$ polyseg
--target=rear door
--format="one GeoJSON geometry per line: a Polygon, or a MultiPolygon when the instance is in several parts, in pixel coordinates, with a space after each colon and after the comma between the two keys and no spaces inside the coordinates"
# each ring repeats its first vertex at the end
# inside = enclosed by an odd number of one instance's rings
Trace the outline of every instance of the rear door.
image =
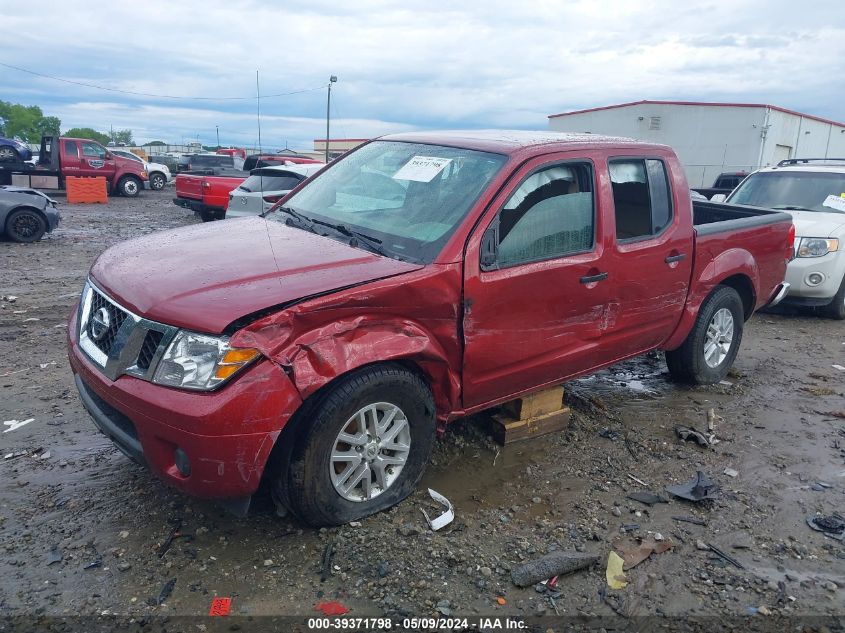
{"type": "Polygon", "coordinates": [[[669,169],[682,169],[676,160],[670,164],[667,156],[610,156],[605,166],[611,187],[614,220],[613,245],[608,254],[609,266],[615,283],[609,286],[612,290],[611,302],[615,307],[613,321],[605,335],[603,345],[612,347],[618,358],[629,356],[657,347],[671,335],[680,319],[687,295],[693,258],[693,232],[689,193],[672,191],[669,169]]]}
{"type": "Polygon", "coordinates": [[[497,196],[468,244],[465,258],[463,398],[467,408],[550,383],[601,363],[599,342],[606,323],[606,308],[610,294],[607,277],[605,244],[607,234],[599,200],[595,165],[591,160],[564,153],[536,158],[520,168],[504,191],[497,196]]]}

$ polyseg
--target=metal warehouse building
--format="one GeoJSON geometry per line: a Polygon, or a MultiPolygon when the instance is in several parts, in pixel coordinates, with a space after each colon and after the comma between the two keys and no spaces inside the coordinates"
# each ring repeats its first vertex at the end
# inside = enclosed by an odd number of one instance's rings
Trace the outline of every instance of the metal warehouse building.
{"type": "Polygon", "coordinates": [[[762,104],[656,101],[634,102],[550,115],[549,124],[551,131],[582,132],[622,136],[670,145],[674,148],[685,168],[691,187],[709,187],[721,171],[748,171],[789,158],[814,157],[845,157],[845,124],[775,106],[762,104]]]}

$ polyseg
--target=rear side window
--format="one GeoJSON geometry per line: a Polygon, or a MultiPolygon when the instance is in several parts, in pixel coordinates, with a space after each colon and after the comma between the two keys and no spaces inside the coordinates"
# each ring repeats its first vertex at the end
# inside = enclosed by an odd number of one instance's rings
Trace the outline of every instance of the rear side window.
{"type": "Polygon", "coordinates": [[[78,145],[76,141],[63,141],[65,154],[68,156],[79,157],[79,150],[78,145]]]}
{"type": "Polygon", "coordinates": [[[283,191],[290,190],[297,186],[304,177],[290,173],[288,174],[254,174],[248,177],[238,188],[248,192],[265,191],[283,191]]]}
{"type": "Polygon", "coordinates": [[[545,168],[530,175],[508,199],[499,214],[499,240],[497,260],[498,267],[507,267],[529,262],[551,259],[592,249],[594,241],[594,207],[592,167],[586,163],[565,163],[545,168]]]}
{"type": "Polygon", "coordinates": [[[616,236],[619,241],[646,239],[659,234],[672,222],[672,209],[670,193],[665,167],[662,161],[654,159],[617,159],[609,162],[609,169],[614,199],[616,226],[616,236]]]}

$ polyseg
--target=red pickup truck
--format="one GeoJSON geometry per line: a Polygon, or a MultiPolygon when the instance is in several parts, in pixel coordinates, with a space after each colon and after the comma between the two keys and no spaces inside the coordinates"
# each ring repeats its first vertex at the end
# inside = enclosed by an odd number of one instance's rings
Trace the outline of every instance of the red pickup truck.
{"type": "Polygon", "coordinates": [[[97,425],[124,452],[179,489],[196,496],[228,500],[228,507],[244,512],[264,476],[278,501],[310,525],[340,524],[387,508],[407,497],[420,479],[439,427],[458,418],[656,349],[664,350],[671,375],[694,384],[722,380],[737,354],[745,321],[759,308],[781,300],[795,232],[789,215],[768,210],[704,202],[692,203],[682,167],[671,148],[624,139],[530,132],[403,133],[372,141],[347,154],[292,191],[271,214],[151,234],[110,248],[95,261],[68,329],[69,358],[81,399],[97,425]]]}
{"type": "MultiPolygon", "coordinates": [[[[114,154],[97,142],[89,139],[49,136],[42,137],[37,167],[33,168],[29,163],[15,165],[15,171],[30,176],[54,177],[55,188],[63,188],[65,177],[104,177],[108,184],[110,192],[130,197],[136,197],[143,188],[143,183],[148,180],[148,175],[144,168],[143,163],[125,158],[114,154]]],[[[41,186],[37,188],[52,188],[41,186]]]]}
{"type": "Polygon", "coordinates": [[[247,158],[243,170],[223,168],[198,169],[178,174],[175,181],[176,196],[172,201],[178,206],[192,210],[204,221],[210,221],[224,219],[227,210],[231,192],[244,182],[253,168],[275,165],[320,163],[320,161],[305,158],[270,155],[255,155],[247,158]]]}

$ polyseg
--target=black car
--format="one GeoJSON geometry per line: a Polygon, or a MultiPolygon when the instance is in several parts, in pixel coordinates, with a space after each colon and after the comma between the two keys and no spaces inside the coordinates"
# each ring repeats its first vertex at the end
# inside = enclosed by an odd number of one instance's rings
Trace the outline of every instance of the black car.
{"type": "Polygon", "coordinates": [[[58,226],[60,218],[55,201],[39,191],[30,188],[7,186],[0,186],[0,233],[17,242],[36,242],[47,232],[51,232],[58,226]]]}

